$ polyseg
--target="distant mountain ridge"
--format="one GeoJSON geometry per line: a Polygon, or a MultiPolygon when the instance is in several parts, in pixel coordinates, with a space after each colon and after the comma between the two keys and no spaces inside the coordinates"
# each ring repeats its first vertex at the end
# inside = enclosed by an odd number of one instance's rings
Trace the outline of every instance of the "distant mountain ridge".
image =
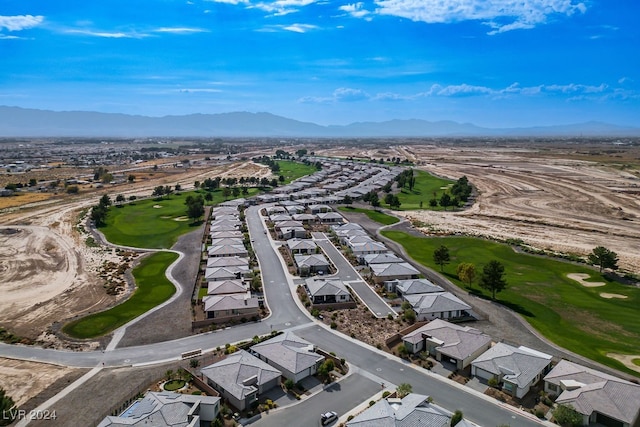
{"type": "Polygon", "coordinates": [[[234,112],[217,114],[172,115],[161,117],[80,111],[66,111],[62,112],[14,107],[0,106],[0,136],[5,137],[179,137],[344,137],[457,137],[490,136],[640,136],[640,128],[619,126],[600,122],[590,122],[557,126],[494,129],[480,127],[470,123],[460,123],[452,121],[430,121],[418,119],[392,120],[381,122],[358,122],[347,125],[336,125],[324,126],[313,123],[299,121],[267,113],[234,112]]]}

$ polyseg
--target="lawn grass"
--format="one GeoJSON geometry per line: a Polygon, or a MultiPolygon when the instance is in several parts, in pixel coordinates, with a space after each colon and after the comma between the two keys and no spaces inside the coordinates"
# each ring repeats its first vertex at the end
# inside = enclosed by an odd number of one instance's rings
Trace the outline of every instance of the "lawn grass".
{"type": "MultiPolygon", "coordinates": [[[[452,186],[454,181],[436,177],[422,170],[414,169],[415,184],[413,190],[409,190],[407,185],[397,195],[401,203],[400,210],[416,210],[420,209],[435,210],[444,210],[439,206],[433,207],[429,206],[429,201],[434,198],[434,192],[438,201],[442,194],[447,190],[443,189],[452,186]],[[419,206],[422,201],[422,208],[419,206]]],[[[385,198],[381,195],[381,201],[385,198]]]]}
{"type": "Polygon", "coordinates": [[[183,388],[186,384],[187,383],[183,380],[172,380],[163,384],[163,386],[164,390],[169,391],[174,391],[183,388]]]}
{"type": "Polygon", "coordinates": [[[167,300],[175,293],[175,286],[165,277],[165,270],[178,258],[177,254],[170,252],[160,252],[151,255],[144,259],[133,271],[137,289],[130,298],[118,305],[106,311],[94,314],[69,323],[63,327],[63,332],[72,337],[82,339],[99,337],[112,331],[167,300]]]}
{"type": "MultiPolygon", "coordinates": [[[[115,244],[144,248],[170,248],[177,240],[179,236],[188,232],[201,225],[201,222],[193,223],[191,219],[186,218],[186,211],[185,198],[190,195],[194,196],[207,194],[204,190],[200,190],[171,195],[160,199],[154,199],[140,200],[117,207],[112,205],[106,219],[106,225],[100,228],[108,241],[115,244]]],[[[218,189],[212,192],[213,200],[206,204],[215,205],[225,201],[222,190],[218,189]]],[[[255,194],[260,190],[250,187],[248,196],[255,194]]]]}
{"type": "MultiPolygon", "coordinates": [[[[458,263],[467,262],[475,264],[479,275],[483,265],[495,258],[505,266],[508,288],[497,295],[498,301],[516,311],[545,337],[562,347],[604,364],[637,376],[638,372],[632,371],[617,361],[606,356],[607,352],[640,356],[640,325],[637,315],[640,304],[640,289],[618,283],[590,268],[539,256],[517,253],[509,246],[476,238],[458,237],[415,237],[398,231],[382,231],[383,235],[400,243],[411,257],[422,264],[439,271],[433,260],[433,250],[441,245],[448,246],[452,262],[445,266],[443,274],[462,289],[466,286],[459,281],[455,272],[458,263]],[[605,286],[587,288],[566,276],[571,273],[586,273],[592,277],[588,281],[605,282],[605,286]],[[606,299],[599,296],[602,292],[625,295],[626,299],[606,299]]],[[[488,298],[490,294],[475,284],[470,291],[488,298]]]]}
{"type": "Polygon", "coordinates": [[[385,225],[389,225],[394,224],[400,221],[399,219],[390,215],[384,213],[380,211],[369,209],[358,208],[350,206],[344,206],[337,208],[341,211],[346,212],[362,213],[366,215],[372,220],[381,224],[385,225]]]}
{"type": "Polygon", "coordinates": [[[287,184],[295,180],[304,176],[313,174],[318,171],[314,165],[306,165],[302,163],[292,161],[282,160],[278,160],[276,163],[279,165],[280,169],[277,175],[282,175],[284,178],[284,182],[280,184],[287,184]]]}

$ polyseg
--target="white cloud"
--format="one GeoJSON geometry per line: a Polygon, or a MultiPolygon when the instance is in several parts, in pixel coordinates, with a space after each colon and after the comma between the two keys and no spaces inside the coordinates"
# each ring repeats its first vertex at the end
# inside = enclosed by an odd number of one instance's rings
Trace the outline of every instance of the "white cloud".
{"type": "Polygon", "coordinates": [[[333,96],[334,99],[339,102],[351,102],[365,100],[370,98],[370,95],[363,91],[359,89],[345,88],[339,88],[334,91],[333,96]]]}
{"type": "Polygon", "coordinates": [[[247,4],[248,2],[248,0],[208,0],[206,1],[217,3],[222,3],[235,5],[242,4],[247,4]]]}
{"type": "Polygon", "coordinates": [[[90,36],[90,37],[113,38],[119,39],[120,38],[133,38],[137,39],[144,38],[149,36],[148,34],[132,32],[117,32],[99,31],[79,29],[73,29],[64,31],[64,32],[68,34],[90,36]]]}
{"type": "Polygon", "coordinates": [[[339,7],[339,10],[346,12],[351,15],[355,17],[360,18],[364,17],[372,13],[364,8],[364,2],[356,2],[358,3],[348,4],[339,7]]]}
{"type": "Polygon", "coordinates": [[[316,0],[277,0],[269,2],[260,2],[250,7],[259,9],[272,14],[275,16],[281,16],[296,12],[301,8],[315,3],[318,1],[316,0]]]}
{"type": "Polygon", "coordinates": [[[19,31],[32,28],[37,26],[41,24],[44,20],[43,16],[24,15],[10,16],[0,16],[0,29],[5,29],[9,31],[19,31]]]}
{"type": "Polygon", "coordinates": [[[288,31],[301,33],[305,33],[308,31],[313,30],[318,28],[317,26],[308,24],[296,24],[298,23],[290,25],[284,26],[282,27],[283,29],[288,31]]]}
{"type": "Polygon", "coordinates": [[[466,84],[442,86],[436,84],[431,87],[428,93],[432,95],[439,96],[451,97],[456,96],[469,96],[478,95],[493,94],[496,92],[492,89],[487,87],[470,85],[466,84]]]}
{"type": "Polygon", "coordinates": [[[0,39],[4,40],[17,39],[22,39],[22,38],[17,36],[13,36],[7,35],[0,33],[0,39]]]}
{"type": "Polygon", "coordinates": [[[375,0],[377,7],[375,13],[383,15],[391,15],[428,23],[448,23],[472,20],[479,21],[491,27],[490,35],[518,29],[530,29],[537,25],[546,23],[549,17],[556,15],[570,16],[577,12],[585,14],[587,7],[584,3],[573,0],[495,0],[491,1],[481,0],[375,0]]]}
{"type": "Polygon", "coordinates": [[[183,34],[200,33],[205,32],[209,32],[208,30],[199,28],[177,27],[162,27],[152,31],[160,33],[183,34]]]}

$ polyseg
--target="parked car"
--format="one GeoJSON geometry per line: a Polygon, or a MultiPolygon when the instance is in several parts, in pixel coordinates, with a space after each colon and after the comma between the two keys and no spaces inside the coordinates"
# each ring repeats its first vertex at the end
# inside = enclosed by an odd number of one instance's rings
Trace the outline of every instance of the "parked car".
{"type": "Polygon", "coordinates": [[[338,417],[337,413],[333,411],[329,411],[322,414],[321,415],[321,425],[324,426],[328,425],[338,419],[338,417]]]}

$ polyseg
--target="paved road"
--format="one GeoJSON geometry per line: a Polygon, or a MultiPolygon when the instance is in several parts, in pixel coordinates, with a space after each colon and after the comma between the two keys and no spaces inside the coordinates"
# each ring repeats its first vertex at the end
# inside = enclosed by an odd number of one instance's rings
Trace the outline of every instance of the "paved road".
{"type": "MultiPolygon", "coordinates": [[[[488,427],[503,423],[526,427],[540,424],[499,405],[492,399],[476,394],[462,386],[450,383],[446,379],[434,376],[423,370],[417,370],[399,360],[343,335],[311,323],[291,296],[292,283],[280,261],[268,236],[264,234],[258,212],[261,207],[249,207],[246,212],[247,222],[262,271],[267,299],[273,315],[263,322],[241,325],[221,331],[211,332],[170,341],[142,346],[119,348],[104,352],[82,352],[60,351],[31,347],[0,344],[0,355],[13,358],[46,362],[75,367],[115,366],[152,364],[179,358],[180,353],[200,348],[205,351],[222,345],[251,338],[255,335],[268,333],[272,329],[294,329],[298,335],[328,351],[332,351],[360,368],[361,375],[368,378],[383,379],[390,384],[411,383],[414,391],[432,396],[436,403],[450,410],[461,409],[468,419],[488,427]]],[[[351,381],[346,381],[340,387],[344,387],[345,392],[353,387],[352,393],[360,399],[370,396],[359,389],[363,384],[356,378],[351,381]]],[[[342,257],[345,263],[343,273],[352,268],[342,257]]],[[[335,408],[341,409],[339,397],[335,402],[335,408]]],[[[328,400],[332,406],[334,401],[328,400]]]]}
{"type": "Polygon", "coordinates": [[[357,342],[315,325],[295,331],[297,335],[311,342],[316,343],[327,351],[334,351],[338,357],[345,357],[349,363],[358,366],[365,376],[371,374],[384,380],[388,384],[411,383],[414,392],[431,396],[437,404],[451,411],[461,410],[467,419],[485,427],[489,427],[502,424],[523,427],[531,427],[541,425],[539,421],[523,416],[514,409],[504,406],[499,406],[497,401],[444,378],[421,368],[417,368],[404,361],[399,361],[373,349],[366,348],[357,342]]]}
{"type": "Polygon", "coordinates": [[[361,300],[377,318],[384,318],[390,313],[395,317],[397,314],[362,278],[352,265],[327,237],[324,233],[313,233],[313,239],[331,260],[338,270],[337,274],[329,277],[334,277],[348,283],[361,300]]]}
{"type": "Polygon", "coordinates": [[[257,427],[305,426],[319,425],[320,414],[329,411],[335,411],[340,416],[348,412],[353,408],[379,391],[380,384],[358,374],[353,374],[338,383],[334,383],[324,391],[300,402],[296,405],[264,415],[261,419],[251,425],[257,427]]]}

